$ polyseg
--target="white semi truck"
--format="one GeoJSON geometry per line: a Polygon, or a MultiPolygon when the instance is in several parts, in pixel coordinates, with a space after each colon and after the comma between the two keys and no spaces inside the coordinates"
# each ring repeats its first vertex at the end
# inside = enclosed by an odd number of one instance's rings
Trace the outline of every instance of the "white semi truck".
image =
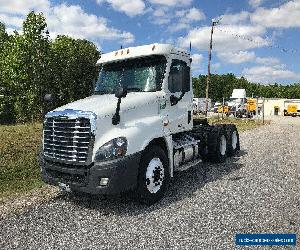
{"type": "Polygon", "coordinates": [[[40,160],[42,178],[46,183],[59,186],[63,190],[76,193],[105,194],[113,194],[131,191],[135,193],[141,202],[150,204],[156,202],[163,196],[175,171],[182,171],[203,161],[224,162],[227,156],[233,156],[239,149],[239,136],[235,125],[221,125],[211,126],[205,121],[193,120],[193,94],[191,76],[191,58],[189,53],[166,44],[153,44],[123,49],[102,55],[98,63],[100,71],[93,95],[58,108],[46,114],[44,122],[43,135],[43,147],[40,160]]]}
{"type": "Polygon", "coordinates": [[[233,89],[232,95],[231,95],[229,103],[228,101],[228,106],[230,110],[230,113],[234,115],[236,117],[242,118],[244,115],[246,118],[247,114],[247,107],[246,90],[244,89],[233,89]]]}

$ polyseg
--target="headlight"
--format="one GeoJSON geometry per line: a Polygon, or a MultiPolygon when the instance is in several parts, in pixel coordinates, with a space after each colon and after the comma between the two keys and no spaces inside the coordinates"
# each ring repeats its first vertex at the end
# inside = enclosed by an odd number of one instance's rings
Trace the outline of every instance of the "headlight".
{"type": "Polygon", "coordinates": [[[127,141],[125,137],[118,137],[106,143],[97,150],[95,157],[95,161],[100,162],[98,161],[103,161],[117,158],[125,156],[127,149],[127,141]]]}

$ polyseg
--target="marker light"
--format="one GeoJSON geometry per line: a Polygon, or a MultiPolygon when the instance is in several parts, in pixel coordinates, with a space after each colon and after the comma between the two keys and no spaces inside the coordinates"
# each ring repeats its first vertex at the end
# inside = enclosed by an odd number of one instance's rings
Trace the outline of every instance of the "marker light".
{"type": "Polygon", "coordinates": [[[110,178],[101,178],[100,181],[100,186],[107,186],[109,179],[110,178]]]}

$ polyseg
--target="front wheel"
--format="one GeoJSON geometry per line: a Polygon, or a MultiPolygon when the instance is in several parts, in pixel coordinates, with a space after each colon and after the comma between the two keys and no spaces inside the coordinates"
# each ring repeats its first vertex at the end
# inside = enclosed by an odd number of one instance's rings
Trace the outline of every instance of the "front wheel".
{"type": "Polygon", "coordinates": [[[168,167],[168,159],[165,152],[161,147],[157,146],[152,146],[146,150],[141,159],[139,174],[138,179],[138,185],[137,192],[139,200],[142,202],[150,205],[156,202],[162,198],[169,184],[170,179],[170,175],[168,167]]]}

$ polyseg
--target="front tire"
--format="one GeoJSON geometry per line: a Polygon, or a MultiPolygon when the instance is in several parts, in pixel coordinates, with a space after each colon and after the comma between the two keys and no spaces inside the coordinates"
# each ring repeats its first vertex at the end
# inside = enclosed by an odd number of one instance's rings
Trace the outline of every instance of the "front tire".
{"type": "Polygon", "coordinates": [[[149,205],[153,204],[158,201],[162,198],[169,184],[170,180],[170,175],[168,165],[168,159],[165,152],[161,147],[157,146],[152,146],[146,150],[141,159],[138,180],[138,184],[137,191],[138,197],[141,202],[149,205]]]}

